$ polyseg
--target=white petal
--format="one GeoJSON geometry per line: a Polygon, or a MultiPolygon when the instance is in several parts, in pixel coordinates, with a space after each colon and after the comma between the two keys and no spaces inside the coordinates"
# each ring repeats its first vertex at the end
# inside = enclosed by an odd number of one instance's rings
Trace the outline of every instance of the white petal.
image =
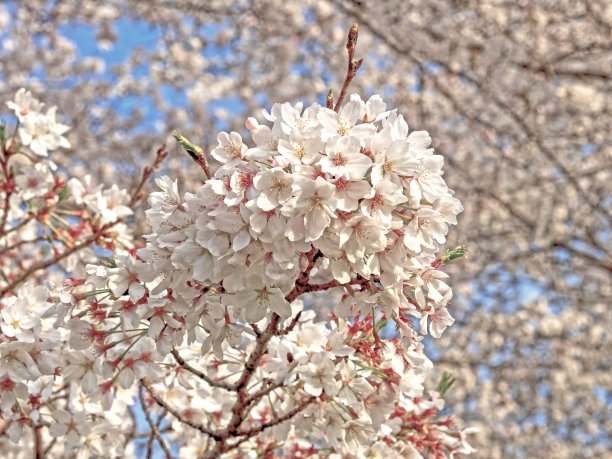
{"type": "Polygon", "coordinates": [[[305,215],[304,222],[307,234],[305,240],[307,242],[313,241],[319,239],[330,222],[330,215],[324,211],[321,206],[317,206],[305,215]]]}

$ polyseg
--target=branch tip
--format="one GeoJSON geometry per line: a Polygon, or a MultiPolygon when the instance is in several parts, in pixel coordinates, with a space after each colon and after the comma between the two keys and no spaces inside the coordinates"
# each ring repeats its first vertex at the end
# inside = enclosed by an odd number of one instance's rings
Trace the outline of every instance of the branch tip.
{"type": "Polygon", "coordinates": [[[334,106],[334,100],[333,91],[330,89],[327,95],[326,100],[326,107],[333,110],[334,106]]]}
{"type": "Polygon", "coordinates": [[[175,130],[172,134],[174,138],[189,155],[203,170],[207,178],[210,179],[211,177],[209,166],[202,148],[192,143],[185,137],[180,134],[175,130]]]}
{"type": "Polygon", "coordinates": [[[335,106],[334,111],[338,112],[340,108],[349,86],[353,78],[363,62],[363,59],[356,60],[354,57],[358,36],[359,27],[357,23],[354,23],[350,28],[347,39],[346,47],[348,51],[348,65],[347,72],[342,89],[335,106]]]}

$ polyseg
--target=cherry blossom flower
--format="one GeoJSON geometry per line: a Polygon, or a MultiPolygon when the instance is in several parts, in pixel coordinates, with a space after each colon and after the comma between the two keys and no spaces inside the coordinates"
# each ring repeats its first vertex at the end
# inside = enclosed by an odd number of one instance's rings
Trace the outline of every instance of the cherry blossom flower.
{"type": "Polygon", "coordinates": [[[338,178],[342,177],[348,180],[355,180],[363,178],[365,174],[372,165],[371,159],[360,152],[361,147],[359,138],[352,136],[335,136],[329,139],[325,150],[326,154],[319,162],[323,171],[338,178]]]}
{"type": "Polygon", "coordinates": [[[58,410],[53,413],[53,418],[55,422],[51,424],[49,432],[52,437],[62,437],[64,442],[64,451],[70,451],[81,443],[81,439],[89,433],[91,426],[87,419],[87,414],[84,412],[70,413],[64,410],[58,410]]]}
{"type": "Polygon", "coordinates": [[[280,169],[273,169],[256,175],[253,182],[254,186],[262,192],[257,198],[257,206],[264,211],[270,211],[277,207],[282,205],[292,197],[292,188],[291,186],[292,180],[291,176],[280,169]]]}
{"type": "Polygon", "coordinates": [[[282,214],[286,216],[291,217],[288,223],[289,226],[287,234],[290,240],[296,240],[304,238],[305,242],[309,242],[318,239],[329,224],[336,206],[333,196],[334,190],[334,186],[320,177],[315,180],[302,180],[293,184],[295,196],[286,202],[281,209],[282,214]]]}
{"type": "Polygon", "coordinates": [[[210,154],[218,161],[224,164],[231,163],[229,164],[234,164],[242,159],[247,150],[247,146],[243,144],[241,136],[235,132],[229,134],[222,132],[217,136],[218,146],[210,154]]]}
{"type": "Polygon", "coordinates": [[[244,289],[232,295],[228,295],[224,297],[224,303],[245,311],[246,320],[251,323],[255,323],[263,319],[268,311],[272,311],[284,318],[291,316],[291,309],[280,289],[266,285],[262,282],[263,278],[256,276],[251,276],[247,281],[244,289]]]}
{"type": "Polygon", "coordinates": [[[16,92],[14,101],[9,101],[6,103],[9,108],[14,111],[20,122],[24,121],[25,117],[33,113],[41,113],[44,105],[32,96],[31,92],[26,90],[25,88],[21,88],[16,92]]]}
{"type": "Polygon", "coordinates": [[[333,396],[337,394],[341,387],[335,378],[336,374],[336,370],[331,360],[330,355],[326,352],[317,352],[312,355],[308,364],[298,368],[298,373],[304,384],[304,390],[309,394],[315,396],[321,395],[323,391],[329,396],[333,396]]]}

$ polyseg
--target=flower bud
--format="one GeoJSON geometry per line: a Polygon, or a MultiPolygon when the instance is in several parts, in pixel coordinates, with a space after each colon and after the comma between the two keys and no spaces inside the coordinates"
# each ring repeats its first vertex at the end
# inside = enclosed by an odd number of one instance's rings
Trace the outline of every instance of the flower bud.
{"type": "Polygon", "coordinates": [[[309,263],[309,261],[307,257],[303,254],[301,254],[299,261],[299,267],[301,272],[305,272],[308,267],[309,263]]]}
{"type": "Polygon", "coordinates": [[[246,122],[245,125],[251,134],[255,134],[259,128],[259,124],[257,120],[253,117],[249,117],[246,122]]]}

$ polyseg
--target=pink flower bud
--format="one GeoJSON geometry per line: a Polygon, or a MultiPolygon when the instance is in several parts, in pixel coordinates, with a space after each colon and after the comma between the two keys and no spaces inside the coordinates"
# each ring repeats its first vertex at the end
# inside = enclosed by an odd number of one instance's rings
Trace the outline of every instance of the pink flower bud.
{"type": "Polygon", "coordinates": [[[257,120],[253,117],[249,117],[246,122],[245,125],[251,134],[255,134],[259,128],[259,124],[257,120]]]}

